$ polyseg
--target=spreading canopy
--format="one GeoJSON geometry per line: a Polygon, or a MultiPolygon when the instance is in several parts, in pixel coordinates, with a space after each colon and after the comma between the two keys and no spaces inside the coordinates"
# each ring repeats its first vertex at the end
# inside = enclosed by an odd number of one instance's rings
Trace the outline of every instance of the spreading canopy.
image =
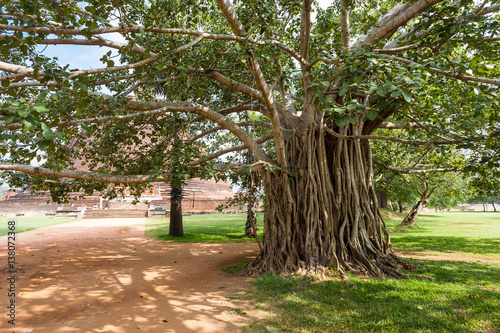
{"type": "Polygon", "coordinates": [[[492,2],[422,0],[400,3],[393,1],[335,2],[326,9],[317,8],[312,1],[218,1],[197,1],[59,1],[2,1],[0,26],[2,106],[0,115],[2,170],[14,170],[45,177],[62,177],[114,183],[141,183],[167,176],[171,169],[167,159],[174,131],[186,130],[186,145],[201,142],[206,145],[219,140],[215,146],[204,148],[206,159],[193,159],[183,171],[192,175],[199,166],[224,154],[250,148],[257,163],[287,168],[283,139],[292,130],[302,130],[315,120],[315,113],[325,113],[323,127],[338,137],[339,128],[362,117],[366,123],[362,135],[369,135],[375,128],[406,125],[381,122],[389,117],[418,126],[418,139],[406,140],[406,144],[457,144],[473,149],[482,140],[491,149],[498,148],[498,137],[499,35],[498,12],[500,5],[492,2]],[[78,52],[96,52],[95,46],[110,49],[101,58],[102,68],[73,68],[43,55],[45,45],[79,45],[78,52]],[[71,171],[74,160],[86,160],[92,173],[71,171]],[[32,167],[29,162],[38,157],[42,167],[32,167]],[[223,143],[216,137],[222,130],[225,134],[223,143]],[[176,112],[184,115],[173,120],[176,112]]]}

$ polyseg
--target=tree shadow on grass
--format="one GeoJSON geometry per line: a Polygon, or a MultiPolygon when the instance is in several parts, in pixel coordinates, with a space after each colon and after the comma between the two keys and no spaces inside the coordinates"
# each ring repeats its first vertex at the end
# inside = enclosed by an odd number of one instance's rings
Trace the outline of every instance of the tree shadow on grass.
{"type": "Polygon", "coordinates": [[[435,251],[447,253],[460,252],[485,255],[486,254],[497,254],[500,247],[500,239],[470,238],[456,237],[434,236],[414,236],[406,235],[403,237],[397,238],[393,238],[391,242],[395,249],[407,253],[414,253],[426,251],[435,251]]]}
{"type": "Polygon", "coordinates": [[[427,268],[418,273],[434,276],[434,281],[408,279],[404,280],[384,279],[363,279],[352,277],[354,283],[348,284],[337,281],[329,281],[306,286],[306,279],[293,277],[288,280],[269,275],[254,280],[255,297],[260,304],[268,304],[267,310],[274,313],[272,318],[252,324],[257,329],[297,332],[338,332],[342,331],[357,332],[474,332],[492,330],[498,330],[499,321],[494,314],[500,312],[499,296],[500,284],[500,265],[464,262],[445,262],[420,260],[413,262],[427,268]]]}

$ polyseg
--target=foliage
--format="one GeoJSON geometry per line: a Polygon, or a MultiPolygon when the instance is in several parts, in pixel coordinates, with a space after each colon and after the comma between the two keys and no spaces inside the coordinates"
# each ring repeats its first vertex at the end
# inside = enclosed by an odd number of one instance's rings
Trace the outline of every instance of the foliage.
{"type": "MultiPolygon", "coordinates": [[[[438,209],[448,209],[466,201],[468,195],[467,180],[457,172],[439,172],[418,174],[404,173],[399,173],[380,167],[375,168],[378,187],[386,192],[389,200],[393,202],[402,202],[410,206],[423,199],[423,195],[431,195],[429,205],[438,209]]],[[[400,170],[416,170],[424,168],[433,168],[445,166],[450,169],[460,170],[465,166],[466,154],[463,150],[447,149],[439,149],[435,147],[413,147],[394,142],[375,142],[373,146],[373,156],[382,163],[389,164],[400,170]]],[[[387,133],[387,130],[378,130],[382,133],[387,133]]]]}

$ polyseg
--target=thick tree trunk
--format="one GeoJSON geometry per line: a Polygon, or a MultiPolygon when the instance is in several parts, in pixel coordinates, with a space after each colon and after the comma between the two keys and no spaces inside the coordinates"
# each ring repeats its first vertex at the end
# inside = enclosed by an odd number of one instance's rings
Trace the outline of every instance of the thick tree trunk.
{"type": "Polygon", "coordinates": [[[170,213],[169,236],[182,237],[184,234],[183,230],[182,209],[182,187],[176,187],[172,185],[171,190],[171,196],[170,203],[171,201],[170,213]]]}
{"type": "MultiPolygon", "coordinates": [[[[282,274],[299,272],[322,275],[326,270],[334,265],[343,278],[345,270],[378,277],[385,276],[402,276],[397,270],[397,265],[389,255],[389,237],[380,213],[374,188],[370,146],[368,141],[357,141],[339,140],[319,129],[308,129],[303,136],[297,133],[286,142],[289,170],[262,170],[262,177],[266,195],[265,205],[263,249],[260,261],[256,260],[248,269],[254,273],[271,272],[282,274]]],[[[361,133],[362,123],[353,131],[341,130],[342,135],[361,133]]]]}

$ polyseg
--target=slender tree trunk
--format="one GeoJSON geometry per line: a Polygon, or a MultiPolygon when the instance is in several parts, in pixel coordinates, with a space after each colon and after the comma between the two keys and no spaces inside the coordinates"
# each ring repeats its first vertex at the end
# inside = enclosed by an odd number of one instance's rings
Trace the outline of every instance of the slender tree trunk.
{"type": "MultiPolygon", "coordinates": [[[[318,274],[322,275],[326,269],[334,266],[344,278],[345,270],[379,277],[384,276],[402,276],[397,270],[397,265],[389,255],[389,237],[378,209],[377,197],[374,188],[370,146],[367,140],[339,140],[320,129],[308,128],[302,134],[296,133],[285,142],[290,169],[262,170],[262,177],[266,195],[265,206],[263,249],[260,260],[256,260],[248,269],[254,273],[270,272],[285,274],[298,272],[318,274]]],[[[346,126],[340,130],[341,134],[348,135],[361,133],[362,124],[346,126]]]]}
{"type": "Polygon", "coordinates": [[[184,235],[183,231],[182,208],[182,187],[176,187],[172,185],[171,190],[171,196],[170,203],[171,201],[170,214],[169,236],[181,237],[184,235]]]}
{"type": "Polygon", "coordinates": [[[255,186],[254,180],[255,176],[251,174],[248,180],[248,190],[247,194],[248,198],[247,209],[247,219],[245,227],[245,233],[246,237],[254,238],[257,231],[256,203],[257,205],[255,186]]]}
{"type": "Polygon", "coordinates": [[[401,224],[403,226],[410,226],[415,225],[417,218],[422,206],[423,205],[422,200],[419,200],[410,210],[406,216],[405,217],[401,224]]]}
{"type": "Polygon", "coordinates": [[[398,204],[399,212],[402,213],[403,213],[403,203],[398,201],[397,204],[398,204]]]}
{"type": "MultiPolygon", "coordinates": [[[[248,198],[247,207],[247,219],[245,227],[245,233],[246,237],[252,238],[256,237],[257,228],[256,207],[255,175],[252,171],[247,178],[247,200],[248,198]]],[[[251,164],[253,161],[253,155],[251,151],[247,149],[247,164],[251,164]]],[[[248,113],[246,113],[246,121],[248,121],[248,113]]],[[[247,133],[249,133],[249,129],[250,128],[246,127],[247,133]]]]}
{"type": "Polygon", "coordinates": [[[486,212],[486,208],[485,203],[482,203],[483,207],[483,212],[486,212]]]}
{"type": "Polygon", "coordinates": [[[497,210],[494,202],[492,202],[492,207],[493,205],[494,212],[497,212],[497,210]]]}
{"type": "Polygon", "coordinates": [[[401,226],[412,226],[416,224],[416,222],[419,212],[423,210],[427,205],[432,194],[434,190],[429,191],[425,190],[422,197],[421,198],[410,210],[404,219],[401,224],[401,226]]]}

